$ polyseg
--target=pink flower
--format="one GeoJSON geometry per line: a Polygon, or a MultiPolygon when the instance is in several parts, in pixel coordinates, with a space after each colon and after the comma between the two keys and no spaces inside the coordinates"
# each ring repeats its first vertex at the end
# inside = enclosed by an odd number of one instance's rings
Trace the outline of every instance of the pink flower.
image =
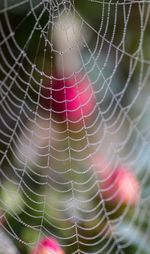
{"type": "Polygon", "coordinates": [[[140,185],[137,178],[136,177],[132,171],[128,168],[124,166],[119,165],[116,169],[112,170],[111,171],[110,165],[109,165],[102,159],[101,158],[98,163],[98,160],[98,159],[96,159],[96,165],[99,165],[101,172],[100,174],[101,180],[100,186],[102,195],[103,197],[112,202],[117,202],[121,201],[125,204],[136,205],[140,199],[140,185]]]}
{"type": "Polygon", "coordinates": [[[92,88],[90,83],[87,77],[82,75],[75,75],[74,77],[66,79],[54,80],[53,79],[52,86],[52,99],[50,102],[50,90],[47,89],[49,88],[45,88],[45,90],[42,90],[42,94],[45,98],[41,97],[41,105],[46,108],[52,108],[53,112],[70,121],[74,121],[76,122],[85,117],[91,114],[94,110],[95,104],[96,106],[96,101],[94,97],[92,88]]]}
{"type": "Polygon", "coordinates": [[[37,246],[32,252],[31,254],[64,254],[64,253],[63,249],[59,246],[59,244],[57,240],[51,237],[47,237],[47,238],[42,239],[37,246]]]}

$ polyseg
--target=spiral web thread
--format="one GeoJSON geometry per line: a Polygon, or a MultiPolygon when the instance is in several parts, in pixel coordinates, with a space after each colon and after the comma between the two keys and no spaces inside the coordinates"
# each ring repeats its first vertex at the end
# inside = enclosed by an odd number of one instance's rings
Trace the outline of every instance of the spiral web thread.
{"type": "MultiPolygon", "coordinates": [[[[27,0],[13,1],[5,0],[0,3],[1,27],[1,86],[0,90],[1,102],[1,149],[0,153],[1,167],[1,192],[12,199],[16,206],[9,204],[9,199],[1,199],[1,205],[5,222],[2,227],[14,241],[29,250],[45,235],[50,235],[58,239],[62,247],[69,253],[126,253],[133,248],[132,253],[149,253],[150,224],[149,209],[149,179],[149,105],[150,59],[145,50],[147,43],[150,26],[150,6],[149,1],[140,0],[136,1],[101,1],[97,0],[85,1],[86,8],[95,8],[97,22],[83,16],[78,8],[78,1],[37,1],[27,0]],[[103,197],[100,174],[105,168],[97,168],[93,160],[97,154],[107,159],[107,167],[111,166],[113,171],[116,166],[122,164],[131,168],[139,180],[141,188],[141,198],[138,204],[134,208],[128,203],[120,213],[123,202],[123,199],[116,203],[110,208],[106,207],[108,200],[103,197]],[[91,98],[95,98],[96,103],[91,112],[85,115],[81,106],[80,118],[74,121],[70,119],[67,110],[64,118],[55,117],[55,111],[52,107],[53,101],[53,95],[57,89],[52,85],[59,79],[55,72],[55,58],[58,58],[63,73],[61,77],[64,81],[68,78],[76,79],[72,86],[76,87],[78,95],[80,84],[76,78],[78,74],[84,77],[88,77],[88,84],[94,89],[85,105],[90,103],[91,98]],[[82,46],[76,40],[74,47],[80,61],[80,67],[67,75],[65,71],[66,61],[65,57],[68,52],[71,57],[72,48],[60,52],[55,46],[53,35],[57,21],[62,14],[71,17],[77,16],[80,21],[79,33],[82,46]],[[50,84],[49,107],[45,107],[40,101],[45,99],[41,89],[45,89],[45,85],[50,84]],[[34,240],[26,239],[14,225],[29,231],[34,235],[34,240]],[[88,40],[83,32],[84,28],[91,36],[93,43],[88,40]],[[135,40],[134,49],[130,49],[129,42],[135,40]],[[136,32],[132,26],[132,22],[136,22],[136,32]],[[123,74],[122,65],[126,65],[126,69],[123,74]],[[23,31],[23,38],[18,36],[23,31]],[[17,20],[12,19],[17,16],[17,20]]],[[[118,190],[114,193],[108,199],[112,199],[117,194],[118,190]]]]}

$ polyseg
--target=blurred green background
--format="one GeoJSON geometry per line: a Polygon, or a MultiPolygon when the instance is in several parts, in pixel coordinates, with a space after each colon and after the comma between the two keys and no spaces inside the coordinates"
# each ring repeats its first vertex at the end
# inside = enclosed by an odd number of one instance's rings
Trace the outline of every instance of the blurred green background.
{"type": "MultiPolygon", "coordinates": [[[[119,235],[119,244],[124,247],[124,253],[148,254],[150,252],[149,201],[150,190],[149,185],[150,178],[149,173],[149,129],[150,119],[149,115],[150,69],[150,4],[143,1],[90,1],[86,0],[80,1],[45,1],[1,0],[0,5],[1,33],[0,37],[1,47],[1,97],[2,101],[0,110],[1,116],[0,126],[2,131],[0,135],[1,141],[1,176],[0,205],[2,213],[1,220],[1,228],[11,240],[21,254],[28,253],[36,243],[42,235],[52,235],[58,238],[65,250],[66,254],[75,253],[79,247],[82,253],[123,253],[118,248],[115,238],[119,235]],[[42,160],[30,165],[19,164],[17,159],[19,147],[18,143],[22,133],[26,133],[26,125],[29,129],[28,122],[35,118],[36,112],[48,122],[49,113],[45,113],[39,103],[39,94],[41,90],[41,85],[49,82],[50,75],[55,76],[55,59],[58,52],[50,39],[50,35],[59,15],[65,11],[75,13],[83,23],[89,37],[81,52],[84,63],[81,64],[81,69],[87,72],[93,85],[97,101],[99,105],[98,111],[94,113],[92,121],[96,121],[96,125],[86,130],[85,125],[82,131],[75,132],[82,127],[77,125],[67,130],[67,123],[61,123],[52,112],[51,122],[56,124],[52,131],[52,136],[58,134],[57,141],[51,149],[49,156],[43,155],[42,160]],[[148,200],[135,208],[122,205],[114,212],[113,204],[106,204],[106,214],[102,208],[101,199],[97,192],[96,187],[92,187],[95,180],[92,176],[92,170],[85,171],[90,167],[89,160],[85,158],[96,151],[99,141],[104,142],[99,153],[104,154],[114,137],[116,143],[121,144],[128,136],[128,131],[133,128],[131,134],[118,153],[119,160],[131,164],[141,184],[142,198],[148,200]],[[125,119],[123,124],[116,134],[112,135],[115,131],[111,125],[121,115],[120,122],[125,119]],[[105,139],[101,141],[101,134],[107,126],[110,131],[105,139]],[[114,232],[108,233],[107,215],[114,228],[114,232]],[[70,163],[67,136],[72,138],[70,142],[72,159],[70,163]],[[85,147],[87,143],[92,144],[82,152],[76,152],[72,149],[80,150],[85,147]],[[121,225],[117,226],[117,220],[124,213],[121,225]],[[95,130],[102,125],[102,132],[94,134],[95,130]],[[95,207],[98,209],[90,213],[84,211],[95,207]],[[48,157],[50,157],[50,176],[48,168],[48,157]],[[45,52],[46,38],[49,42],[45,52]],[[148,141],[145,146],[142,136],[148,141]],[[135,143],[135,150],[129,155],[135,143]],[[121,136],[121,141],[117,141],[118,136],[121,136]],[[46,34],[47,25],[49,23],[49,29],[46,34]],[[113,114],[111,121],[107,120],[113,114]],[[49,69],[52,64],[51,75],[49,69]],[[75,194],[71,193],[73,187],[75,194]],[[78,245],[78,240],[83,243],[78,245]],[[131,124],[128,118],[135,124],[131,124]],[[15,124],[19,118],[19,124],[15,124]],[[70,167],[74,170],[69,172],[70,167]],[[126,245],[126,241],[131,243],[126,245]]],[[[91,127],[93,122],[88,122],[86,126],[91,127]]]]}

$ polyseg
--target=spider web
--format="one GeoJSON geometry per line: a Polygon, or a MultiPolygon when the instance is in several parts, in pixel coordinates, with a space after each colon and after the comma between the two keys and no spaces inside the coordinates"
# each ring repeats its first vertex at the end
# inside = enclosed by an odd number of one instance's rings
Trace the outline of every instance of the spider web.
{"type": "Polygon", "coordinates": [[[1,21],[0,25],[1,65],[1,86],[0,91],[1,107],[0,132],[1,144],[0,156],[1,166],[1,198],[0,204],[5,222],[1,226],[22,252],[31,250],[42,237],[48,235],[57,238],[66,253],[137,253],[149,253],[150,226],[149,203],[150,193],[149,182],[150,178],[149,169],[149,142],[150,138],[149,129],[150,121],[149,115],[150,99],[149,95],[150,69],[149,39],[150,19],[150,6],[149,1],[140,0],[134,1],[105,1],[93,0],[87,1],[35,0],[3,0],[0,4],[1,21]],[[124,206],[122,198],[118,203],[112,201],[119,191],[117,188],[108,198],[103,195],[104,189],[100,186],[108,180],[100,178],[101,173],[111,166],[111,170],[107,178],[111,179],[113,170],[119,165],[126,165],[137,178],[140,183],[141,193],[140,201],[133,207],[130,203],[124,206]],[[72,88],[79,97],[80,107],[75,108],[68,108],[75,98],[67,98],[67,81],[72,80],[72,88]],[[97,166],[95,160],[99,157],[105,158],[105,165],[97,166]],[[61,90],[66,89],[63,98],[59,94],[60,88],[57,84],[61,86],[61,90]],[[88,94],[82,105],[81,101],[84,94],[88,94]],[[81,89],[81,82],[88,84],[81,89]],[[85,111],[92,102],[92,109],[85,111]]]}

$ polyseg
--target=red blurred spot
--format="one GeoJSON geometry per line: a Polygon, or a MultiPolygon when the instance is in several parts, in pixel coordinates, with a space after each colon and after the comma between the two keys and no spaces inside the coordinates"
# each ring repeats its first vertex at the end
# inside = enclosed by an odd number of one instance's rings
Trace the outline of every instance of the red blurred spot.
{"type": "Polygon", "coordinates": [[[75,75],[74,77],[70,78],[57,80],[53,80],[51,88],[46,87],[42,89],[40,102],[43,107],[47,109],[51,108],[56,115],[60,116],[64,119],[68,119],[70,121],[78,121],[84,117],[88,116],[89,115],[93,112],[96,101],[94,97],[92,88],[87,76],[79,75],[75,75]]]}
{"type": "Polygon", "coordinates": [[[101,158],[96,157],[95,160],[96,168],[99,169],[100,177],[100,181],[101,179],[100,185],[102,196],[111,202],[122,202],[125,204],[136,205],[140,199],[140,193],[141,191],[139,182],[134,173],[128,168],[124,166],[119,166],[115,169],[113,170],[109,164],[102,158],[100,157],[101,158]]]}
{"type": "Polygon", "coordinates": [[[47,237],[47,238],[42,239],[35,248],[31,254],[36,254],[34,253],[39,254],[64,254],[64,253],[63,249],[59,246],[59,244],[57,240],[51,237],[47,237]]]}

